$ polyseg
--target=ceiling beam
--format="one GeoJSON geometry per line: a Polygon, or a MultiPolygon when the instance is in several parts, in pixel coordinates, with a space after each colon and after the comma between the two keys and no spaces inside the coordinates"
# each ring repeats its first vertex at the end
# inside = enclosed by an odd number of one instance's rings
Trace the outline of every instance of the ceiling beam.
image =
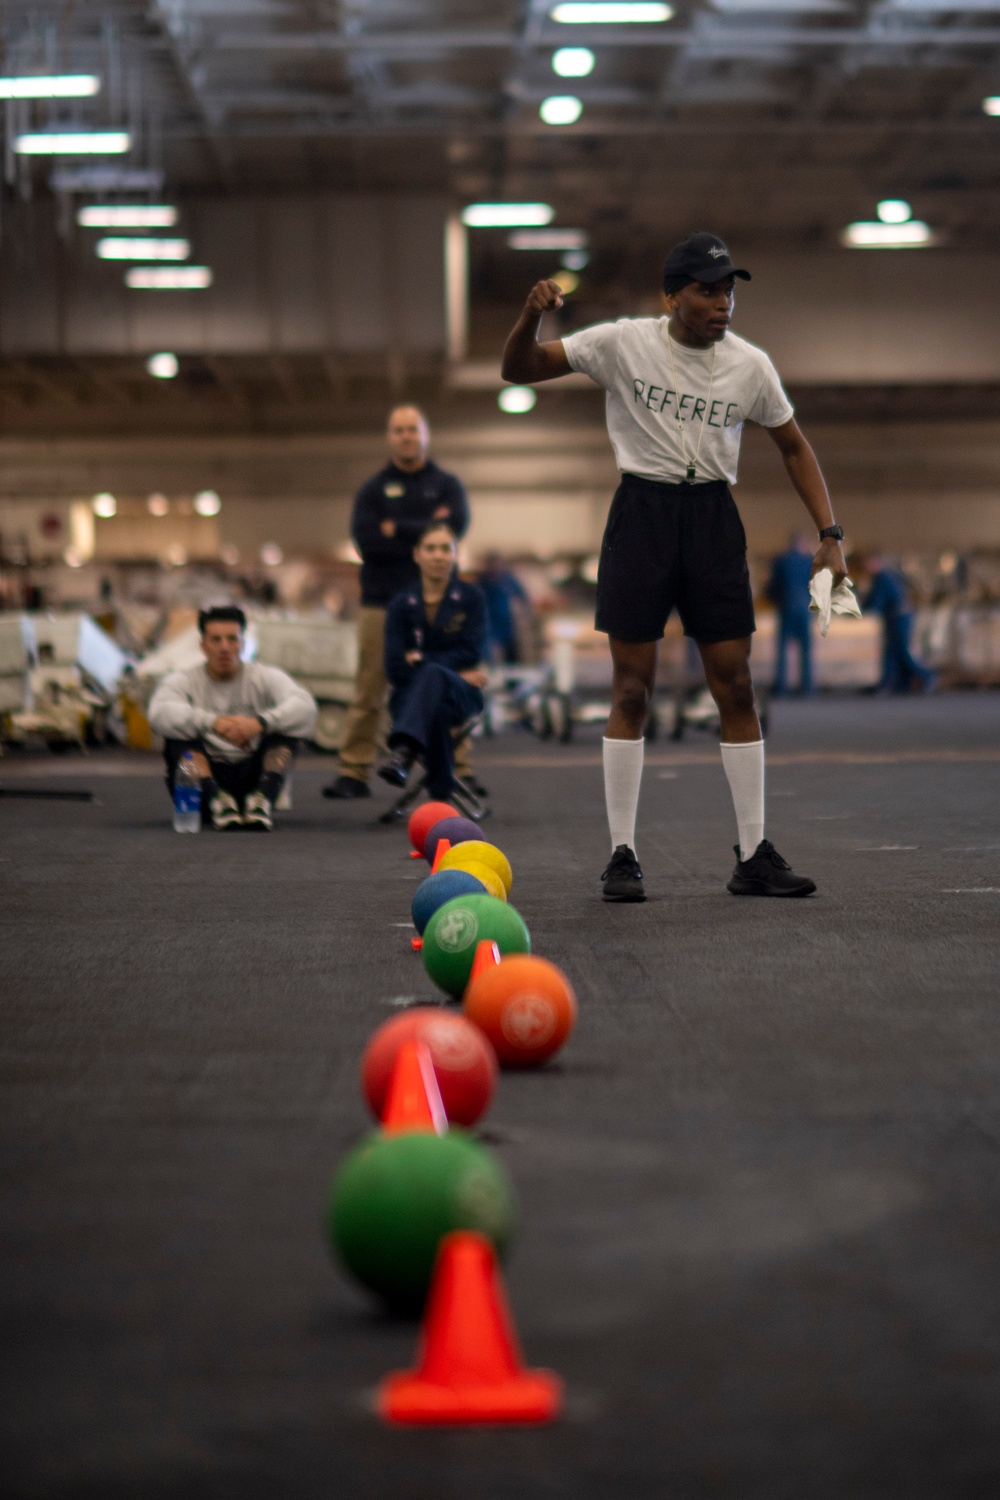
{"type": "Polygon", "coordinates": [[[202,89],[208,78],[203,59],[190,39],[194,29],[182,12],[160,0],[148,0],[151,19],[158,23],[163,43],[169,53],[181,85],[200,122],[200,133],[206,142],[221,176],[231,184],[233,180],[232,169],[225,150],[218,137],[216,116],[202,89]]]}
{"type": "Polygon", "coordinates": [[[57,378],[47,373],[28,361],[16,358],[9,358],[4,362],[6,370],[20,383],[30,382],[47,395],[61,404],[73,406],[78,405],[78,399],[74,391],[57,378]]]}
{"type": "Polygon", "coordinates": [[[757,47],[852,47],[879,48],[1000,46],[1000,29],[993,27],[959,27],[915,25],[907,21],[888,23],[883,19],[871,27],[831,27],[715,24],[696,28],[658,28],[572,27],[570,31],[532,30],[529,41],[521,32],[451,31],[352,33],[333,31],[286,33],[257,32],[219,33],[212,38],[211,52],[246,51],[277,54],[284,52],[365,52],[393,55],[398,61],[413,58],[424,52],[522,49],[527,44],[544,51],[569,44],[598,48],[631,48],[642,51],[651,47],[726,46],[740,52],[757,47]]]}
{"type": "MultiPolygon", "coordinates": [[[[730,122],[669,120],[637,115],[634,119],[588,120],[555,131],[531,116],[507,121],[466,116],[460,121],[463,137],[519,136],[561,140],[602,137],[663,136],[730,137],[744,141],[756,135],[861,135],[926,133],[938,135],[969,136],[997,139],[1000,125],[985,116],[964,118],[935,118],[898,115],[848,120],[751,117],[744,111],[730,122]]],[[[450,136],[458,123],[453,117],[432,119],[406,118],[382,121],[333,119],[227,125],[218,130],[219,137],[229,140],[299,139],[371,136],[402,139],[450,136]]],[[[199,133],[175,128],[164,133],[167,140],[183,140],[199,133]]]]}
{"type": "Polygon", "coordinates": [[[76,357],[73,362],[76,369],[92,388],[102,392],[113,400],[117,405],[136,406],[135,394],[122,382],[92,361],[76,357]]]}
{"type": "Polygon", "coordinates": [[[225,360],[202,354],[202,362],[211,374],[217,385],[234,406],[244,413],[250,408],[250,402],[247,395],[229,369],[225,360]]]}

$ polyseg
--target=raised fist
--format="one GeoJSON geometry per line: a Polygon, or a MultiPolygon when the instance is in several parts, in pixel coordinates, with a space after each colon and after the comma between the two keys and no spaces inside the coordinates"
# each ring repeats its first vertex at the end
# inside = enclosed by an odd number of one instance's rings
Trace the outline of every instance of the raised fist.
{"type": "Polygon", "coordinates": [[[529,294],[526,305],[529,312],[537,317],[546,311],[560,308],[563,304],[563,296],[561,288],[555,280],[547,279],[536,283],[529,294]]]}

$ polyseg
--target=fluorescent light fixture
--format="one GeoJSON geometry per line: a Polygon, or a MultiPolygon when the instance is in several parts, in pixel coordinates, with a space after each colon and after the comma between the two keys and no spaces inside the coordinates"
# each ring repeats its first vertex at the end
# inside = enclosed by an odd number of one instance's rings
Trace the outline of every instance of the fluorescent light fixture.
{"type": "Polygon", "coordinates": [[[1000,116],[1000,96],[989,96],[983,99],[982,104],[983,111],[990,116],[1000,116]]]}
{"type": "Polygon", "coordinates": [[[170,228],[176,223],[178,215],[176,207],[169,205],[131,204],[96,204],[82,207],[77,211],[76,220],[81,227],[118,229],[131,228],[170,228]]]}
{"type": "Polygon", "coordinates": [[[767,14],[780,15],[841,14],[846,8],[841,0],[711,0],[714,9],[725,14],[767,14]]]}
{"type": "Polygon", "coordinates": [[[566,0],[555,6],[551,12],[552,19],[563,24],[645,24],[669,21],[674,15],[674,6],[654,0],[566,0]]]}
{"type": "Polygon", "coordinates": [[[140,169],[102,164],[97,165],[70,167],[57,167],[50,176],[49,185],[53,191],[62,193],[143,192],[157,193],[162,190],[164,183],[164,173],[158,169],[140,169]]]}
{"type": "Polygon", "coordinates": [[[903,224],[912,219],[912,212],[910,204],[904,200],[885,199],[879,202],[876,207],[878,219],[884,224],[891,225],[903,224]]]}
{"type": "Polygon", "coordinates": [[[564,126],[574,124],[583,113],[583,103],[578,97],[570,95],[553,95],[543,100],[539,107],[539,114],[544,123],[553,126],[564,126]]]}
{"type": "Polygon", "coordinates": [[[131,147],[131,137],[129,131],[91,131],[82,130],[27,133],[15,137],[14,148],[16,153],[24,155],[56,155],[119,154],[129,151],[131,147]]]}
{"type": "Polygon", "coordinates": [[[570,250],[563,253],[561,257],[561,265],[568,270],[577,271],[584,269],[589,262],[590,257],[588,252],[584,250],[570,250]]]}
{"type": "Polygon", "coordinates": [[[463,210],[461,216],[463,223],[470,227],[500,227],[543,226],[550,223],[555,213],[553,206],[543,203],[483,203],[470,204],[463,210]]]}
{"type": "Polygon", "coordinates": [[[102,492],[92,496],[91,507],[94,514],[101,518],[113,518],[117,512],[117,504],[115,496],[108,492],[102,492]]]}
{"type": "Polygon", "coordinates": [[[508,248],[521,251],[544,251],[577,250],[583,249],[588,244],[588,237],[585,231],[577,229],[522,229],[511,233],[507,238],[508,248]]]}
{"type": "Polygon", "coordinates": [[[932,242],[932,232],[926,223],[916,220],[898,224],[888,224],[876,221],[851,223],[842,231],[841,241],[845,246],[853,248],[880,248],[887,249],[923,247],[932,242]]]}
{"type": "Polygon", "coordinates": [[[995,13],[1000,7],[998,0],[891,0],[886,10],[893,11],[924,13],[936,12],[941,13],[995,13]]]}
{"type": "Polygon", "coordinates": [[[88,74],[20,76],[0,76],[0,99],[62,98],[89,97],[98,93],[101,85],[99,77],[88,74]]]}
{"type": "Polygon", "coordinates": [[[156,289],[160,290],[177,289],[204,289],[212,284],[213,276],[210,268],[203,266],[168,267],[148,266],[138,266],[132,268],[126,273],[125,280],[128,287],[136,289],[156,289]]]}
{"type": "Polygon", "coordinates": [[[216,515],[221,511],[222,503],[218,493],[213,490],[204,490],[196,494],[193,502],[196,513],[204,517],[211,517],[216,515]]]}
{"type": "Polygon", "coordinates": [[[147,509],[152,516],[159,518],[165,517],[169,512],[170,507],[168,498],[161,493],[157,492],[149,496],[146,503],[147,509]]]}
{"type": "Polygon", "coordinates": [[[107,260],[158,261],[178,261],[186,259],[190,253],[190,242],[184,238],[171,239],[104,237],[95,246],[98,257],[107,260]]]}
{"type": "Polygon", "coordinates": [[[508,414],[525,414],[533,409],[537,401],[537,393],[531,387],[521,386],[507,386],[498,393],[497,402],[499,409],[508,414]]]}
{"type": "Polygon", "coordinates": [[[596,59],[593,51],[583,47],[565,47],[557,50],[552,56],[551,65],[554,72],[560,77],[586,77],[593,71],[596,59]]]}
{"type": "Polygon", "coordinates": [[[179,365],[176,355],[171,352],[164,351],[151,354],[146,362],[147,372],[152,376],[159,379],[168,380],[176,377],[179,370],[179,365]]]}

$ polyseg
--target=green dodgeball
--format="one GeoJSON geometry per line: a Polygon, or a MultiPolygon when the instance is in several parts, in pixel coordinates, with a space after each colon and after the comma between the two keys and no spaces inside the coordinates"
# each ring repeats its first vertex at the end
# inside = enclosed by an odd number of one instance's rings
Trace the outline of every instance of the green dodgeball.
{"type": "Polygon", "coordinates": [[[502,955],[530,952],[530,936],[521,915],[509,904],[489,895],[470,894],[456,897],[439,908],[428,923],[423,936],[422,956],[427,973],[438,986],[454,997],[461,996],[468,982],[479,941],[495,941],[502,955]]]}
{"type": "Polygon", "coordinates": [[[456,1229],[472,1229],[489,1236],[502,1256],[513,1237],[515,1216],[511,1189],[505,1173],[492,1154],[461,1129],[452,1128],[442,1137],[429,1132],[370,1135],[346,1160],[333,1183],[328,1218],[329,1240],[354,1277],[395,1307],[416,1308],[424,1301],[441,1236],[456,1229]]]}

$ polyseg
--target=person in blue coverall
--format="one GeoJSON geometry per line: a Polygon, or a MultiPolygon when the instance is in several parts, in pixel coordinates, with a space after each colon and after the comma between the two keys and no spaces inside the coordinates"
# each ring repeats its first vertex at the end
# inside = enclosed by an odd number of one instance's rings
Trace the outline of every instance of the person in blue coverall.
{"type": "Polygon", "coordinates": [[[775,676],[772,692],[773,696],[784,696],[788,690],[788,652],[790,643],[796,642],[799,652],[799,693],[808,697],[813,691],[811,648],[812,647],[809,585],[813,561],[808,541],[800,532],[791,536],[789,548],[775,558],[767,593],[777,610],[779,621],[775,676]]]}
{"type": "Polygon", "coordinates": [[[874,692],[907,693],[915,679],[925,692],[934,686],[934,673],[913,656],[910,646],[912,622],[908,585],[904,575],[882,557],[870,559],[871,587],[863,605],[866,611],[882,615],[884,624],[882,674],[874,692]]]}
{"type": "Polygon", "coordinates": [[[389,704],[392,726],[388,740],[391,756],[379,769],[378,775],[393,786],[404,787],[415,760],[422,759],[427,775],[427,789],[431,799],[447,799],[454,782],[454,729],[482,711],[487,675],[482,665],[486,651],[486,604],[481,591],[456,576],[457,543],[455,534],[446,522],[433,522],[424,530],[413,553],[420,572],[420,584],[395,595],[387,609],[385,640],[385,671],[392,688],[389,704]]]}
{"type": "Polygon", "coordinates": [[[484,595],[486,604],[489,640],[491,651],[501,662],[513,664],[518,660],[517,623],[514,607],[528,608],[529,604],[528,594],[514,573],[505,566],[499,553],[494,551],[486,555],[478,584],[484,595]]]}

